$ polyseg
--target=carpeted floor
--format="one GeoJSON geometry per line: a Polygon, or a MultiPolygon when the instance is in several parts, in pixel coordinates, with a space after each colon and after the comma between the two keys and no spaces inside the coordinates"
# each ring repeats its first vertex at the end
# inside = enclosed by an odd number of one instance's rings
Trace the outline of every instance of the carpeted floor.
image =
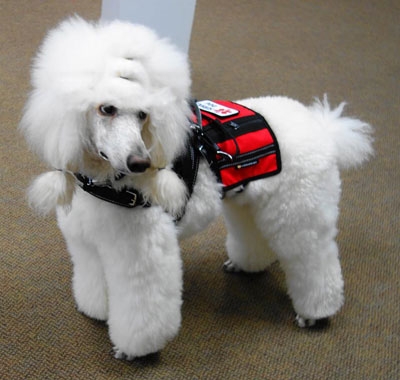
{"type": "Polygon", "coordinates": [[[399,237],[400,133],[400,3],[395,0],[278,0],[198,0],[190,53],[193,70],[193,94],[198,98],[239,98],[269,94],[288,95],[307,103],[327,92],[332,103],[348,100],[348,113],[365,119],[376,127],[376,157],[359,171],[344,172],[339,241],[345,282],[346,304],[326,327],[314,330],[299,330],[293,323],[294,315],[286,292],[282,272],[276,264],[264,275],[226,275],[220,268],[225,258],[224,229],[220,220],[202,234],[184,243],[185,284],[182,328],[178,337],[158,356],[131,363],[112,359],[106,325],[88,319],[75,310],[70,287],[71,267],[64,243],[53,218],[39,219],[27,206],[24,197],[25,190],[32,177],[45,169],[28,150],[16,129],[29,86],[29,62],[46,30],[68,15],[75,13],[92,20],[100,16],[100,0],[64,1],[36,0],[1,0],[0,5],[0,144],[1,148],[0,247],[0,379],[115,379],[130,378],[155,379],[400,379],[399,237]]]}

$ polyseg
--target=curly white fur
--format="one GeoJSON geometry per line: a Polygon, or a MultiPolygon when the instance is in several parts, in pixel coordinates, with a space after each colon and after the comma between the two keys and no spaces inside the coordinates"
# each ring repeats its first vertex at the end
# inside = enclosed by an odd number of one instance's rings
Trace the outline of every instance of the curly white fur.
{"type": "Polygon", "coordinates": [[[227,225],[227,270],[261,271],[278,258],[285,272],[288,289],[300,326],[312,325],[316,319],[333,316],[343,304],[343,284],[336,241],[338,208],[341,187],[339,169],[359,165],[372,154],[370,126],[356,119],[341,116],[345,104],[331,110],[326,98],[308,107],[285,97],[267,97],[241,100],[241,103],[264,115],[274,131],[280,144],[283,170],[278,176],[251,182],[240,195],[232,190],[221,203],[219,184],[205,161],[201,161],[194,191],[189,200],[185,185],[170,168],[173,161],[183,150],[188,141],[190,109],[186,100],[190,97],[190,74],[186,56],[145,27],[117,21],[110,23],[89,23],[76,17],[62,23],[48,34],[35,59],[32,71],[32,90],[20,125],[30,145],[54,170],[39,176],[28,191],[31,204],[44,214],[56,208],[59,225],[65,237],[74,267],[73,288],[78,309],[90,317],[107,321],[117,357],[133,358],[161,350],[179,331],[181,319],[182,268],[178,240],[202,229],[222,211],[227,225]],[[73,173],[78,172],[100,182],[105,181],[118,190],[126,186],[138,189],[153,205],[149,208],[126,209],[100,200],[84,192],[76,185],[73,173]],[[176,225],[173,218],[185,208],[184,217],[176,225]]]}
{"type": "Polygon", "coordinates": [[[71,179],[66,173],[59,171],[50,171],[40,175],[33,181],[28,190],[28,196],[29,204],[39,213],[46,216],[58,206],[70,206],[75,188],[75,180],[71,179]]]}

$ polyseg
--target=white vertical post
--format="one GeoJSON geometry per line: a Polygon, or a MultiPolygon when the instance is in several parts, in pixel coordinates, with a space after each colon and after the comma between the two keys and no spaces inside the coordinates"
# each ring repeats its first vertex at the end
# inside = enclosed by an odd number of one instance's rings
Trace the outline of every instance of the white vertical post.
{"type": "Polygon", "coordinates": [[[196,0],[102,0],[102,8],[101,19],[108,20],[119,19],[145,25],[155,30],[160,37],[167,37],[184,52],[188,53],[192,26],[195,10],[196,0]]]}

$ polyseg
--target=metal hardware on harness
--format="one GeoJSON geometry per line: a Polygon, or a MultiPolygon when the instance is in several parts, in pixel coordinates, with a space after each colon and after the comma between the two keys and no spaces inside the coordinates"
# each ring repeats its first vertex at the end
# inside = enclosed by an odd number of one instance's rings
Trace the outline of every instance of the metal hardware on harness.
{"type": "Polygon", "coordinates": [[[131,200],[128,205],[131,207],[134,207],[136,205],[137,199],[137,194],[134,193],[128,190],[126,190],[126,194],[128,194],[132,196],[131,200]]]}
{"type": "MultiPolygon", "coordinates": [[[[138,190],[131,188],[124,188],[120,190],[114,189],[109,181],[101,182],[85,176],[79,173],[75,173],[74,175],[80,188],[86,192],[100,199],[116,205],[131,208],[139,206],[146,207],[152,206],[146,201],[138,190]]],[[[122,178],[121,176],[116,178],[122,178]]]]}
{"type": "Polygon", "coordinates": [[[203,156],[209,161],[210,157],[210,153],[207,149],[207,147],[213,151],[216,154],[224,156],[233,162],[233,157],[228,153],[220,149],[220,147],[214,142],[209,139],[209,137],[204,134],[202,126],[202,116],[199,108],[195,100],[191,101],[191,105],[196,115],[197,123],[192,123],[191,128],[195,131],[197,138],[197,148],[203,156]]]}

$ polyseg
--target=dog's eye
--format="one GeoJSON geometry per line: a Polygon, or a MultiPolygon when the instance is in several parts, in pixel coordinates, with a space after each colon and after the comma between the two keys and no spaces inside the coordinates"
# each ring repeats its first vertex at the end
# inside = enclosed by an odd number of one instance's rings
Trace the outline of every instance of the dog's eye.
{"type": "Polygon", "coordinates": [[[100,105],[99,108],[98,107],[100,113],[105,116],[113,116],[117,113],[117,109],[115,106],[111,105],[100,105]]]}
{"type": "Polygon", "coordinates": [[[138,116],[139,119],[143,121],[144,120],[147,118],[147,113],[143,112],[144,111],[139,111],[137,116],[138,116]]]}

